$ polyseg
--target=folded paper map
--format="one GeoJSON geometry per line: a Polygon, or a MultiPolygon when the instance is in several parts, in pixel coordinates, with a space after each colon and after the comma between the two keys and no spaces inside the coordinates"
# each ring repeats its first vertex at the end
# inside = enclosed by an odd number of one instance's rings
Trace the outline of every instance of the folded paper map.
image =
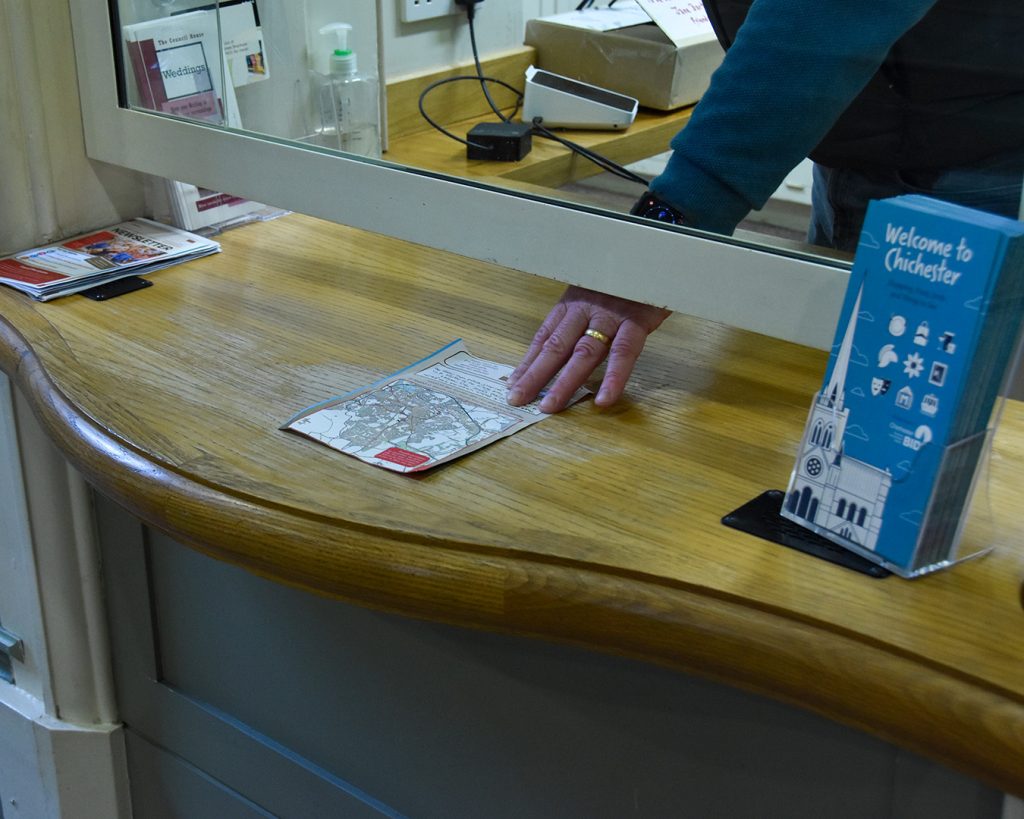
{"type": "MultiPolygon", "coordinates": [[[[507,404],[505,384],[514,367],[474,357],[458,339],[429,356],[366,387],[307,408],[283,424],[281,429],[295,432],[371,464],[404,473],[419,472],[460,457],[548,417],[537,408],[537,402],[516,408],[507,404]]],[[[590,392],[583,388],[572,397],[572,404],[590,392]]]]}

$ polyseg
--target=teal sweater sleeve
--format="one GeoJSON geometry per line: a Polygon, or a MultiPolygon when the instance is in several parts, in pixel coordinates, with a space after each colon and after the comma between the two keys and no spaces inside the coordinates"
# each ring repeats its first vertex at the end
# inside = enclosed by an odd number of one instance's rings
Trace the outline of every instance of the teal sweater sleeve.
{"type": "Polygon", "coordinates": [[[651,184],[652,191],[682,212],[689,225],[720,233],[731,233],[750,210],[761,208],[791,170],[809,154],[882,64],[893,44],[927,13],[936,0],[755,0],[733,43],[686,127],[670,142],[673,152],[665,170],[651,184]]]}

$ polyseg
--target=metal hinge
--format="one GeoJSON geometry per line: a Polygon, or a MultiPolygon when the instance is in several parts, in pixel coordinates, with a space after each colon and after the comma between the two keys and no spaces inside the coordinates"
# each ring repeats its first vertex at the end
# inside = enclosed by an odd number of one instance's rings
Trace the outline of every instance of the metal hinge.
{"type": "Polygon", "coordinates": [[[0,626],[0,652],[16,660],[20,661],[24,661],[24,646],[22,640],[12,633],[0,626]]]}

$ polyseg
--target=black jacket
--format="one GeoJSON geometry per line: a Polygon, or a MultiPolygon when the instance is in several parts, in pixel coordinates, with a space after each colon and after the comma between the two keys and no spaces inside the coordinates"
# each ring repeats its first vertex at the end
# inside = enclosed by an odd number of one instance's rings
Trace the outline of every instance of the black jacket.
{"type": "MultiPolygon", "coordinates": [[[[1024,0],[939,0],[929,13],[894,44],[884,64],[811,154],[811,158],[826,166],[923,170],[966,165],[1019,149],[1024,172],[1024,0]]],[[[705,0],[705,6],[722,46],[728,49],[754,0],[705,0]]]]}

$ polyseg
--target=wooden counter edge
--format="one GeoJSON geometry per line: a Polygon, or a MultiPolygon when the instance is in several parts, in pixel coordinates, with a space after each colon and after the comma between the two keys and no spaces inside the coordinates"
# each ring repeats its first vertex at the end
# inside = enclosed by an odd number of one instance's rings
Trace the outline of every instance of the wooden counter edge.
{"type": "Polygon", "coordinates": [[[484,552],[472,546],[373,530],[338,519],[314,518],[203,484],[150,459],[77,410],[53,384],[32,349],[10,325],[0,319],[0,366],[23,391],[45,431],[69,460],[96,487],[150,525],[204,553],[287,585],[368,607],[417,618],[562,642],[659,664],[793,704],[863,730],[961,770],[1015,795],[1024,796],[1024,703],[962,676],[945,673],[887,648],[878,638],[856,637],[695,589],[681,588],[641,578],[617,576],[597,566],[570,565],[516,555],[484,552]]]}

